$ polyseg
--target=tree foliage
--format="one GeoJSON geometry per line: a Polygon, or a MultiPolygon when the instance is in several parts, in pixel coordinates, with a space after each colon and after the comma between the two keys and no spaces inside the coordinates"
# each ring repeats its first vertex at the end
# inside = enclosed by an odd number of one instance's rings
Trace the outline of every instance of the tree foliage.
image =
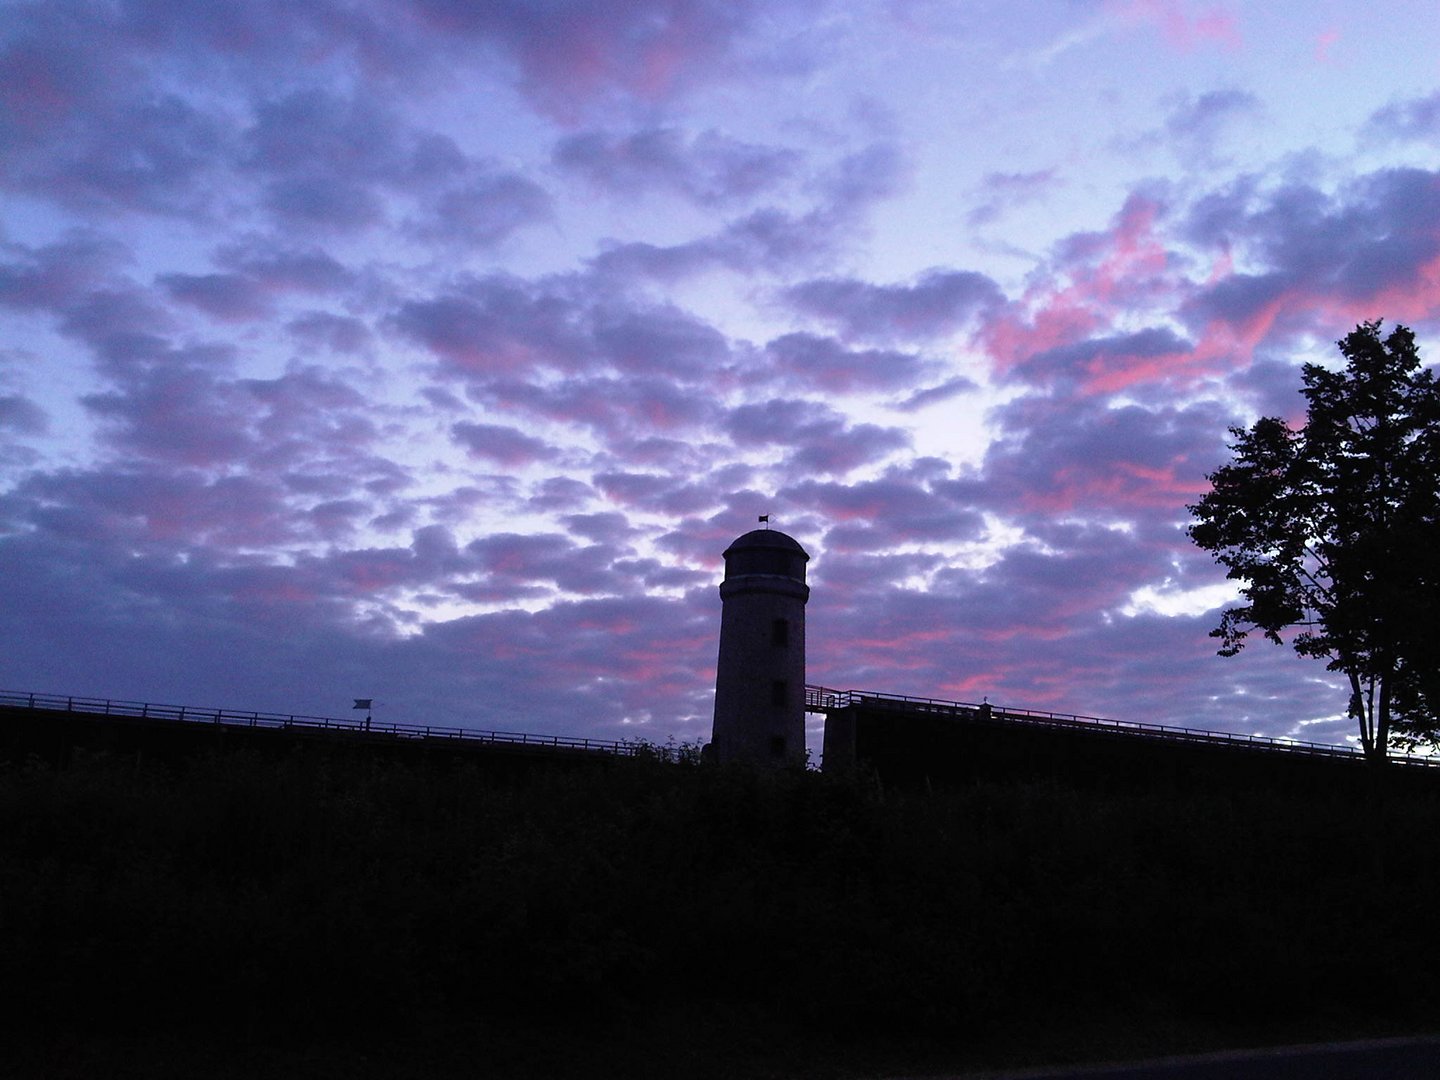
{"type": "Polygon", "coordinates": [[[1440,600],[1440,390],[1432,372],[1422,368],[1412,331],[1400,325],[1382,338],[1380,321],[1362,323],[1337,344],[1346,362],[1342,371],[1307,363],[1302,376],[1308,416],[1298,431],[1278,417],[1262,417],[1249,428],[1231,428],[1233,461],[1209,476],[1212,489],[1193,506],[1189,535],[1239,582],[1243,603],[1226,611],[1213,635],[1221,640],[1220,655],[1235,656],[1255,629],[1277,645],[1288,640],[1299,655],[1327,660],[1327,669],[1345,674],[1350,686],[1350,706],[1366,756],[1381,763],[1391,745],[1435,739],[1440,694],[1434,623],[1440,600]]]}

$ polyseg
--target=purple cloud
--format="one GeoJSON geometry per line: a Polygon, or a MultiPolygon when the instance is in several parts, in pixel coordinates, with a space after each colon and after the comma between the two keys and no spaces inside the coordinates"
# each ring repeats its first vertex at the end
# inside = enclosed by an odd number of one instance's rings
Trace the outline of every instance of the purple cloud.
{"type": "Polygon", "coordinates": [[[1170,522],[1184,517],[1183,507],[1204,491],[1204,476],[1223,460],[1225,430],[1231,416],[1212,403],[1178,407],[1113,406],[1101,400],[1086,401],[1045,396],[1024,396],[1006,404],[994,413],[1002,435],[988,453],[981,478],[939,483],[938,488],[952,497],[991,508],[1011,516],[1036,520],[1073,514],[1113,521],[1144,520],[1157,513],[1170,522]]]}
{"type": "Polygon", "coordinates": [[[723,61],[755,13],[751,3],[721,3],[716,0],[646,0],[617,7],[567,0],[542,10],[500,3],[465,3],[458,0],[423,0],[412,6],[437,34],[500,46],[519,63],[522,87],[540,105],[561,118],[573,117],[596,99],[619,93],[645,100],[659,100],[677,91],[696,75],[723,61]]]}
{"type": "Polygon", "coordinates": [[[727,432],[738,447],[743,449],[767,446],[782,446],[787,452],[783,470],[789,475],[832,476],[845,474],[863,466],[879,463],[893,453],[908,448],[911,440],[905,430],[866,423],[849,424],[841,414],[818,402],[795,399],[775,399],[762,404],[741,405],[731,410],[725,424],[727,432]]]}
{"type": "Polygon", "coordinates": [[[1262,110],[1259,98],[1247,91],[1232,88],[1208,91],[1193,98],[1187,95],[1171,110],[1164,123],[1164,142],[1191,166],[1216,164],[1221,140],[1233,127],[1246,118],[1255,116],[1262,110]]]}
{"type": "Polygon", "coordinates": [[[913,386],[937,365],[914,354],[892,350],[850,349],[832,339],[804,333],[791,333],[769,342],[765,348],[765,358],[773,364],[777,380],[783,385],[804,391],[843,394],[876,390],[897,390],[913,386]]]}
{"type": "Polygon", "coordinates": [[[433,210],[412,220],[408,230],[422,240],[441,241],[472,247],[491,247],[503,241],[522,228],[550,220],[553,210],[551,197],[538,184],[518,174],[478,169],[465,182],[442,193],[433,201],[433,210]]]}
{"type": "Polygon", "coordinates": [[[310,311],[297,316],[286,324],[286,329],[300,342],[311,348],[321,347],[340,354],[357,353],[366,349],[372,342],[371,332],[364,322],[357,318],[320,311],[310,311]]]}
{"type": "Polygon", "coordinates": [[[1059,186],[1060,182],[1054,168],[1027,172],[989,173],[981,180],[981,201],[965,215],[967,222],[975,228],[994,223],[1009,209],[1027,205],[1039,200],[1059,186]]]}
{"type": "Polygon", "coordinates": [[[470,455],[510,468],[515,468],[556,457],[556,450],[541,440],[527,435],[516,429],[500,425],[459,422],[451,426],[452,437],[463,446],[470,455]]]}
{"type": "Polygon", "coordinates": [[[1427,96],[1393,101],[1372,113],[1364,128],[1365,134],[1378,141],[1414,141],[1425,142],[1440,139],[1440,91],[1427,96]]]}
{"type": "Polygon", "coordinates": [[[43,435],[48,429],[48,417],[44,410],[26,397],[16,394],[0,394],[0,427],[21,435],[43,435]]]}
{"type": "Polygon", "coordinates": [[[971,317],[1004,299],[999,288],[990,278],[974,272],[933,269],[924,273],[910,285],[876,285],[853,279],[824,278],[811,280],[787,289],[783,295],[797,310],[835,325],[849,337],[871,340],[892,341],[926,340],[960,331],[971,317]]]}
{"type": "Polygon", "coordinates": [[[748,144],[711,129],[689,137],[675,128],[645,128],[621,137],[601,130],[569,135],[556,144],[552,157],[556,165],[606,192],[633,197],[654,189],[679,194],[705,207],[747,200],[769,192],[795,177],[801,156],[794,150],[748,144]]]}
{"type": "Polygon", "coordinates": [[[1377,306],[1399,319],[1425,318],[1438,296],[1429,268],[1440,258],[1440,173],[1417,169],[1390,169],[1363,175],[1332,195],[1310,186],[1291,185],[1263,195],[1244,183],[1223,199],[1206,201],[1188,223],[1194,236],[1246,252],[1265,269],[1260,273],[1230,275],[1197,292],[1184,308],[1192,322],[1217,319],[1232,323],[1272,320],[1288,311],[1340,308],[1347,314],[1377,306]]]}
{"type": "Polygon", "coordinates": [[[265,291],[251,279],[237,274],[209,274],[197,275],[176,273],[162,275],[156,280],[172,298],[195,308],[221,322],[242,322],[258,320],[270,314],[271,306],[265,291]]]}
{"type": "Polygon", "coordinates": [[[63,312],[104,283],[129,254],[123,245],[90,232],[77,230],[58,242],[33,248],[20,244],[0,244],[0,299],[0,303],[21,310],[43,310],[55,313],[63,312]]]}
{"type": "Polygon", "coordinates": [[[223,246],[216,254],[216,263],[225,269],[244,274],[271,290],[317,294],[337,292],[353,284],[355,276],[327,251],[318,247],[292,247],[270,237],[250,236],[241,241],[223,246]]]}

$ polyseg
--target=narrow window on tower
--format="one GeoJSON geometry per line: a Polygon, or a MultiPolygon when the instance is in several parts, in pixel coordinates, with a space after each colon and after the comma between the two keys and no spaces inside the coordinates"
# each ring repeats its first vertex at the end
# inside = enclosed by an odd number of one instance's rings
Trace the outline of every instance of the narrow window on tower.
{"type": "Polygon", "coordinates": [[[788,700],[788,685],[786,680],[774,680],[772,683],[772,704],[776,706],[783,706],[787,704],[788,700]]]}
{"type": "Polygon", "coordinates": [[[781,618],[777,618],[772,621],[772,645],[779,647],[789,646],[789,620],[781,618]]]}

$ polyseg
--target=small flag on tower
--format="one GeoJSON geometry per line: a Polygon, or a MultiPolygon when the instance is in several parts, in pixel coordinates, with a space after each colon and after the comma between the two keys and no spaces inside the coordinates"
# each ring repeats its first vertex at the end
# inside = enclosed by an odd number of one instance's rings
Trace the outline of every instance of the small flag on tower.
{"type": "Polygon", "coordinates": [[[360,709],[371,710],[373,699],[354,699],[353,709],[360,709]]]}
{"type": "Polygon", "coordinates": [[[764,515],[760,515],[757,520],[762,523],[768,523],[770,519],[768,514],[764,515]]]}

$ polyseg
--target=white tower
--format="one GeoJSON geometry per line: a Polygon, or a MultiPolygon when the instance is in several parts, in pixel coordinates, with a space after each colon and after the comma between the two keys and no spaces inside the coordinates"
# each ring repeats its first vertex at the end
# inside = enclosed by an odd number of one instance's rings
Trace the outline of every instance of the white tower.
{"type": "Polygon", "coordinates": [[[722,611],[711,749],[717,761],[776,766],[804,763],[805,607],[810,590],[804,581],[809,556],[795,539],[776,530],[758,529],[739,537],[725,550],[725,576],[720,588],[722,611]]]}

